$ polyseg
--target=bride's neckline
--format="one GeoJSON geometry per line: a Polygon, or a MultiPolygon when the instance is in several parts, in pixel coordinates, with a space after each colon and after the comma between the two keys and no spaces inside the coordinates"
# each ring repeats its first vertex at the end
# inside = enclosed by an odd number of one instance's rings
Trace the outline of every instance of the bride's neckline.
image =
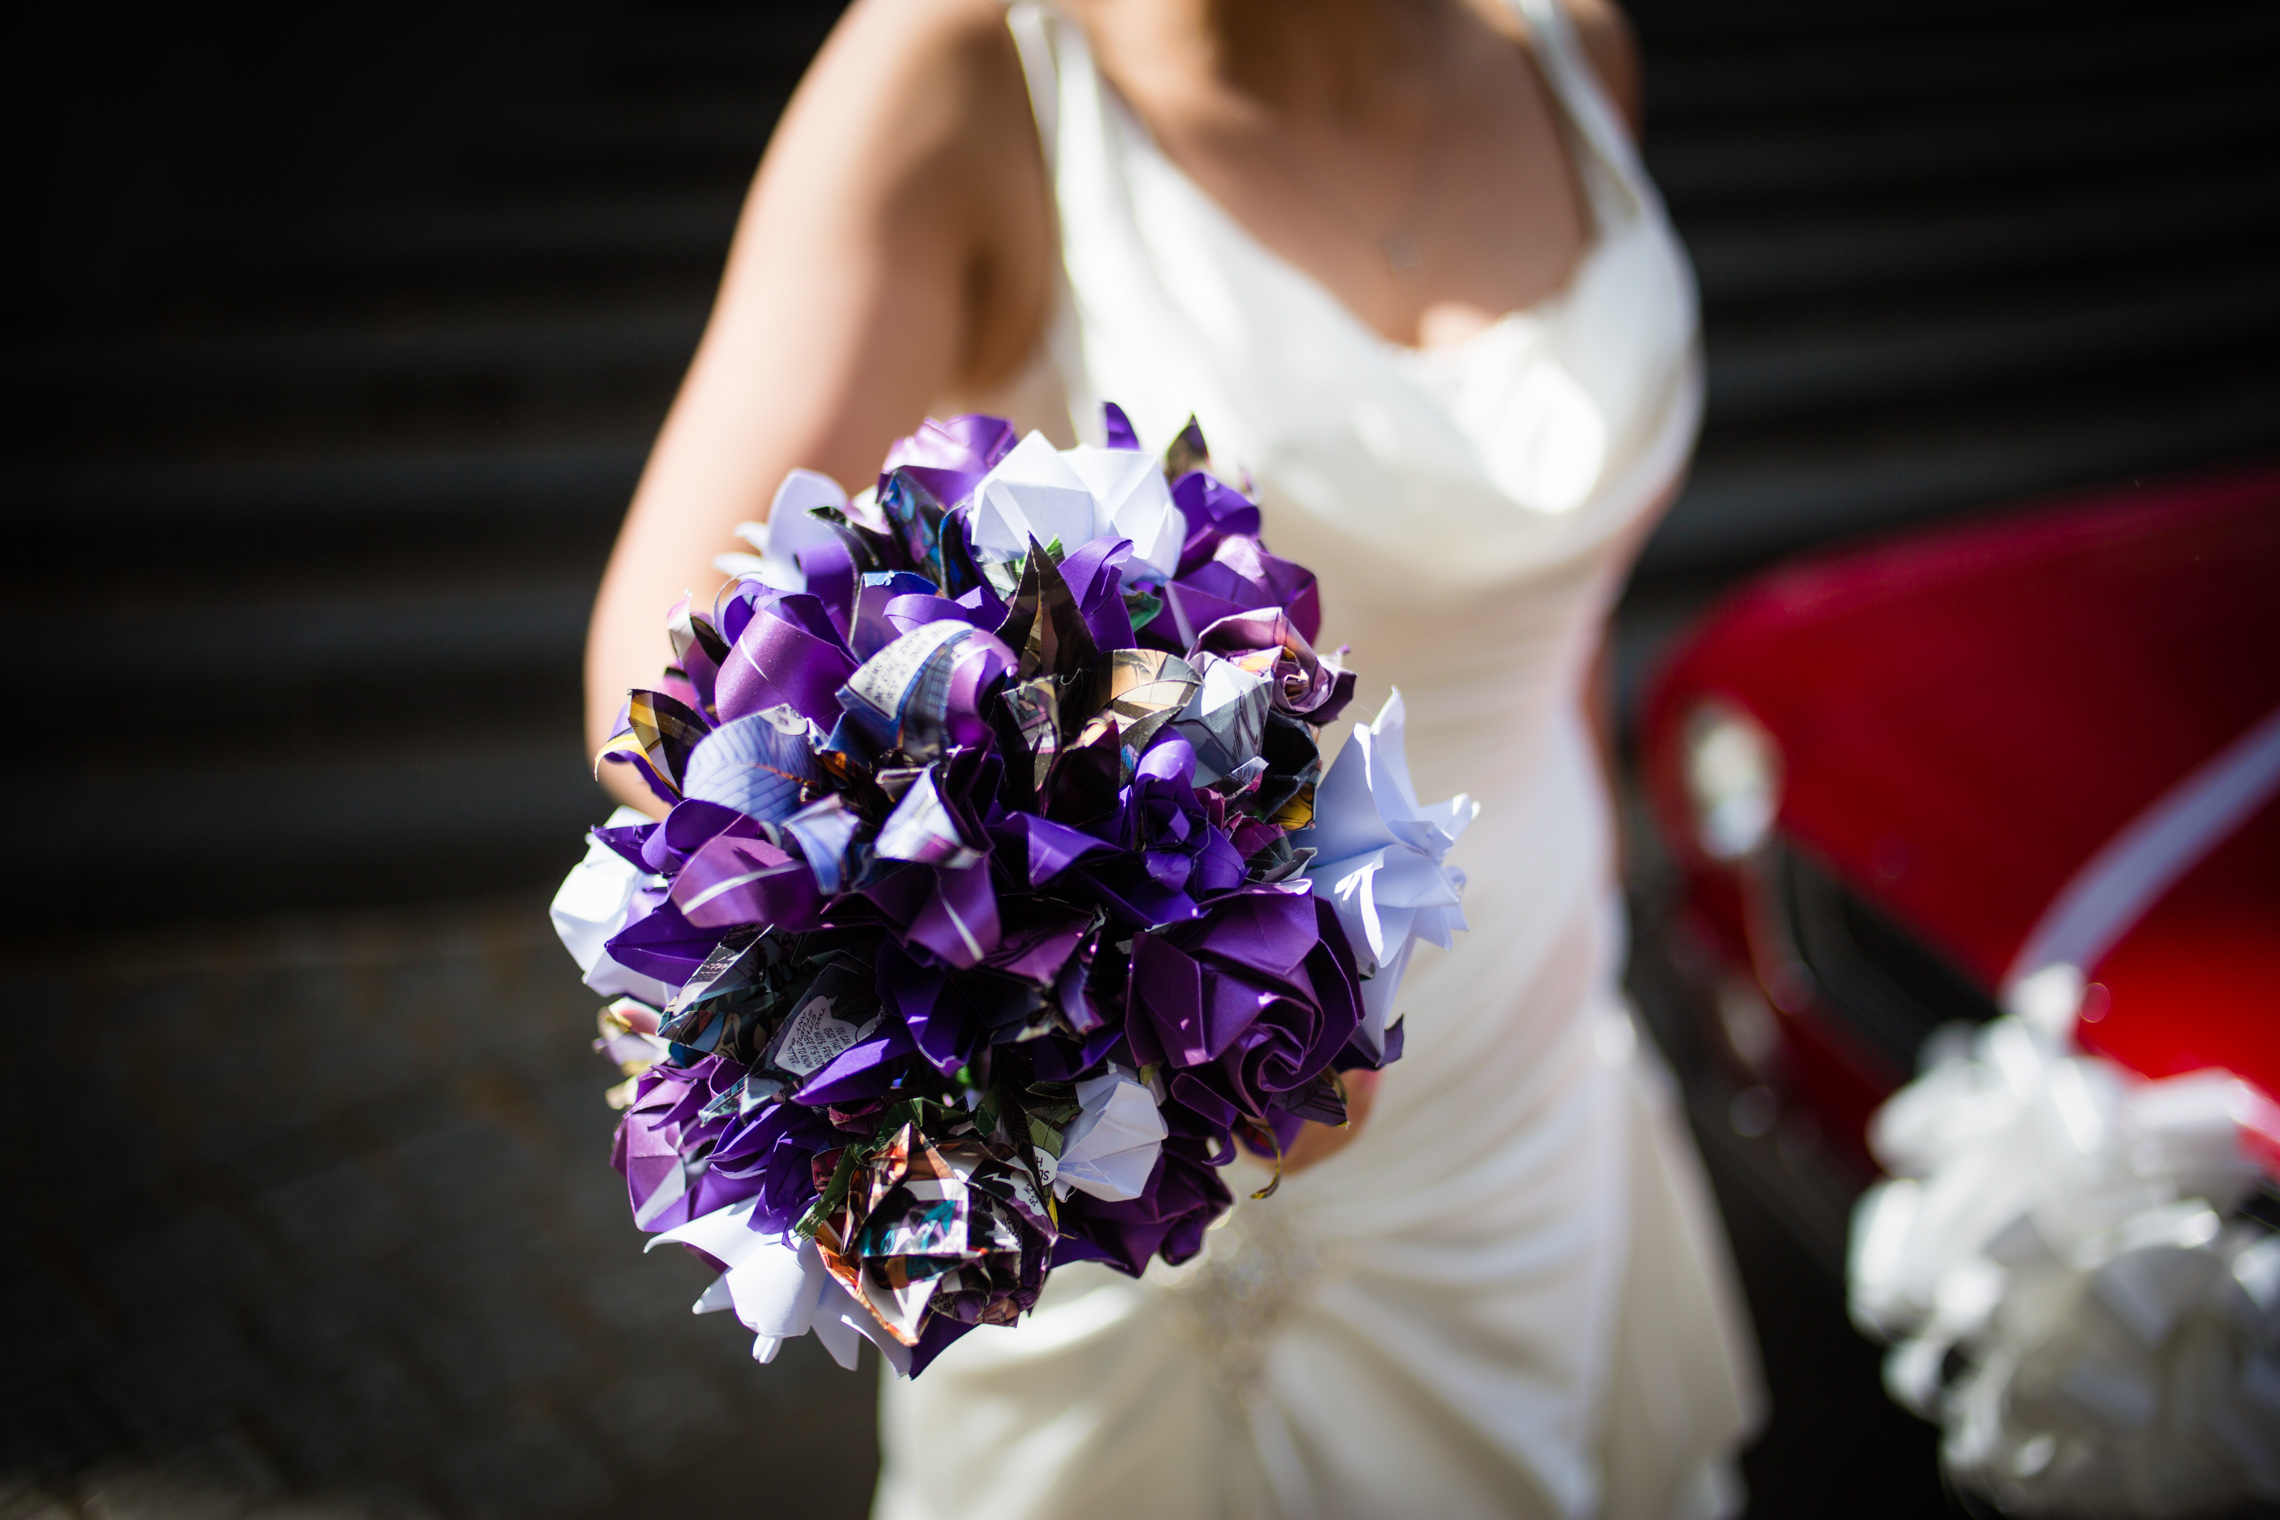
{"type": "Polygon", "coordinates": [[[1491,336],[1522,322],[1542,319],[1569,302],[1590,266],[1607,248],[1611,213],[1582,157],[1597,152],[1531,38],[1522,51],[1549,99],[1567,162],[1590,225],[1585,238],[1559,283],[1533,303],[1492,315],[1464,337],[1433,344],[1412,344],[1389,337],[1365,320],[1325,282],[1265,242],[1204,187],[1160,145],[1151,129],[1114,83],[1101,70],[1080,25],[1069,23],[1085,50],[1088,68],[1107,102],[1136,147],[1206,214],[1271,270],[1313,292],[1346,326],[1393,358],[1413,364],[1457,361],[1484,345],[1491,336]]]}

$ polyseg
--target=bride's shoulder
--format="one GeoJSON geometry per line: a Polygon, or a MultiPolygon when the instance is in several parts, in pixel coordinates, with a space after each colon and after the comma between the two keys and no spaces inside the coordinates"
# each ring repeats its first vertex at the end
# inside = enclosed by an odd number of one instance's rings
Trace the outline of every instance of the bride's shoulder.
{"type": "Polygon", "coordinates": [[[824,288],[840,276],[872,281],[879,301],[940,298],[957,308],[968,367],[978,374],[1005,368],[1027,354],[1046,309],[1053,235],[1051,197],[1020,59],[1001,0],[853,0],[814,59],[771,136],[739,243],[775,282],[824,288]]]}
{"type": "Polygon", "coordinates": [[[801,93],[816,85],[827,87],[841,112],[864,109],[895,120],[1000,128],[1013,118],[1026,130],[1029,110],[1019,56],[1007,23],[1005,0],[856,0],[846,9],[814,61],[801,93]]]}
{"type": "Polygon", "coordinates": [[[1035,133],[1020,61],[1001,0],[854,0],[839,20],[788,104],[771,144],[770,157],[829,182],[838,197],[908,206],[916,199],[943,210],[950,201],[975,210],[1008,194],[1020,198],[1037,175],[1035,133]]]}

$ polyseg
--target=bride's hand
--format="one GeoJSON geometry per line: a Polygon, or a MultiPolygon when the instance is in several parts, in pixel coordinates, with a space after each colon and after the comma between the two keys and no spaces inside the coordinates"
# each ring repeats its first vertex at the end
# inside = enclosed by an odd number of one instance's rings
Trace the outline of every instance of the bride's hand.
{"type": "Polygon", "coordinates": [[[1348,1109],[1348,1123],[1342,1127],[1333,1127],[1309,1121],[1283,1158],[1283,1171],[1286,1175],[1300,1171],[1337,1154],[1357,1138],[1367,1121],[1382,1073],[1367,1069],[1359,1069],[1342,1074],[1348,1109]]]}

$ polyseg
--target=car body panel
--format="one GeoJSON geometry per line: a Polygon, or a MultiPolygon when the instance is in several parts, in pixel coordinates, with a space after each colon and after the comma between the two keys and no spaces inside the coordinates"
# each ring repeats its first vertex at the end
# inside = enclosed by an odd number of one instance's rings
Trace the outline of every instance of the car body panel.
{"type": "MultiPolygon", "coordinates": [[[[1751,966],[1795,1047],[1790,1053],[1825,1120],[1852,1133],[1878,1099],[1907,1074],[1889,1044],[1860,1040],[1858,1025],[1815,1015],[1813,991],[1781,984],[1797,950],[1765,905],[1775,900],[1765,860],[1724,865],[1695,847],[1680,771],[1687,714],[1711,697],[1743,709],[1774,736],[1782,755],[1781,846],[1835,879],[1855,913],[1888,917],[1992,998],[2026,939],[2073,875],[2143,810],[2280,705],[2280,466],[2191,482],[2127,488],[1811,558],[1754,580],[1717,607],[1656,683],[1646,710],[1644,754],[1651,796],[1680,857],[1694,918],[1727,961],[1751,966]]],[[[2154,1077],[2220,1064],[2280,1092],[2280,808],[2268,804],[2180,879],[2094,967],[2082,1043],[2154,1077]]]]}

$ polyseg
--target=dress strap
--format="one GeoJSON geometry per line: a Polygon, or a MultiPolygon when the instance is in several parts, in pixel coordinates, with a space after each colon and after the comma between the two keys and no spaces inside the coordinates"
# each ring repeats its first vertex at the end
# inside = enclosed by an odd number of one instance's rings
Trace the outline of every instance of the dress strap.
{"type": "Polygon", "coordinates": [[[1007,24],[1016,44],[1048,173],[1057,172],[1058,151],[1059,71],[1050,33],[1050,7],[1039,0],[1016,0],[1007,9],[1007,24]]]}
{"type": "Polygon", "coordinates": [[[1559,0],[1508,0],[1527,28],[1544,76],[1601,174],[1586,173],[1587,187],[1596,192],[1612,188],[1634,213],[1652,201],[1653,194],[1636,148],[1559,0]]]}

